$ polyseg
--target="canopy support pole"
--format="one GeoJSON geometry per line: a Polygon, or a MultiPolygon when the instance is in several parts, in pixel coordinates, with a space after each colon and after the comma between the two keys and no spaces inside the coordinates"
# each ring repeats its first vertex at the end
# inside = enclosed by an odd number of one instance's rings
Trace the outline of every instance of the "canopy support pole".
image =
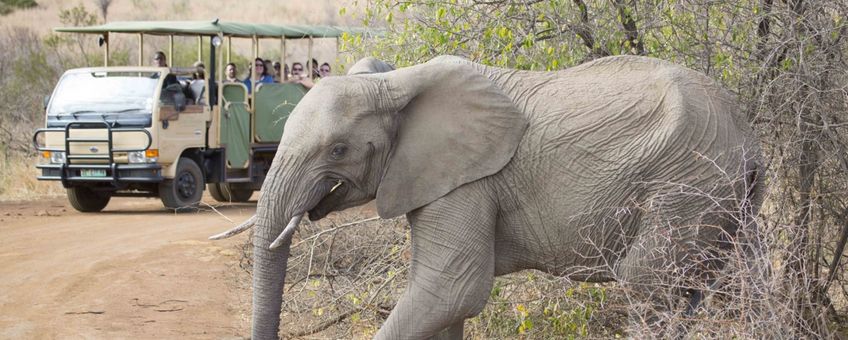
{"type": "Polygon", "coordinates": [[[226,62],[229,63],[231,62],[232,42],[232,37],[228,36],[226,37],[227,43],[227,47],[226,62]]]}
{"type": "MultiPolygon", "coordinates": [[[[223,52],[221,48],[215,48],[215,52],[214,55],[218,57],[216,62],[214,64],[210,59],[210,62],[214,68],[220,71],[217,75],[218,84],[223,84],[225,81],[227,76],[226,75],[225,65],[222,61],[223,52]]],[[[221,104],[217,102],[222,100],[222,90],[223,86],[217,86],[217,84],[215,88],[216,92],[216,105],[221,104]]],[[[229,37],[227,37],[228,42],[227,51],[227,58],[226,63],[229,63],[231,46],[229,37]]],[[[220,142],[220,129],[217,134],[219,134],[216,140],[220,142]]],[[[219,33],[219,38],[220,36],[223,40],[223,36],[219,33]]],[[[210,78],[214,81],[215,77],[210,78]]],[[[210,99],[210,105],[212,102],[210,99]]],[[[214,47],[214,44],[211,45],[214,47]]],[[[209,56],[212,58],[212,55],[209,56]]],[[[236,77],[238,76],[236,73],[236,77]]]]}
{"type": "Polygon", "coordinates": [[[253,54],[253,59],[258,58],[259,52],[259,48],[258,37],[255,35],[254,34],[252,38],[253,54]]]}
{"type": "Polygon", "coordinates": [[[313,56],[313,38],[311,35],[308,40],[308,50],[307,71],[307,76],[311,79],[313,75],[313,62],[312,64],[313,56]]]}
{"type": "Polygon", "coordinates": [[[107,67],[109,66],[109,57],[110,53],[109,42],[109,33],[105,32],[102,36],[104,47],[104,66],[107,67]]]}
{"type": "Polygon", "coordinates": [[[280,61],[282,65],[281,64],[280,72],[284,74],[279,74],[281,82],[282,81],[284,81],[288,79],[288,74],[284,73],[286,72],[286,40],[285,36],[281,36],[281,52],[280,61]]]}
{"type": "Polygon", "coordinates": [[[144,35],[143,33],[139,33],[139,41],[138,52],[139,50],[138,59],[138,66],[143,66],[144,54],[144,35]]]}
{"type": "Polygon", "coordinates": [[[197,61],[202,61],[203,56],[202,51],[202,36],[198,36],[197,43],[197,61]]]}
{"type": "Polygon", "coordinates": [[[174,52],[174,37],[173,35],[169,35],[169,53],[168,58],[169,66],[174,64],[174,60],[173,56],[174,52]]]}
{"type": "MultiPolygon", "coordinates": [[[[259,52],[259,48],[258,37],[254,34],[252,38],[254,57],[250,60],[251,78],[251,89],[247,89],[251,98],[256,94],[252,91],[257,87],[257,83],[259,76],[256,71],[255,66],[255,59],[258,58],[259,52]]],[[[253,107],[250,111],[252,112],[253,107]]]]}

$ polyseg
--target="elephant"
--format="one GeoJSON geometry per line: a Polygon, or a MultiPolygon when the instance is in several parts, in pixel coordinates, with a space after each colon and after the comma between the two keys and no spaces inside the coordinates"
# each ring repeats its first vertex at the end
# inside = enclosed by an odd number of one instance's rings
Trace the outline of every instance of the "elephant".
{"type": "MultiPolygon", "coordinates": [[[[762,202],[764,169],[759,142],[733,94],[703,74],[666,61],[638,56],[606,57],[559,71],[524,71],[484,66],[459,57],[441,56],[427,62],[395,70],[372,57],[355,64],[353,74],[323,79],[305,95],[286,121],[281,142],[262,189],[255,215],[239,226],[212,238],[225,238],[255,226],[252,242],[254,247],[252,339],[278,338],[283,287],[292,235],[303,217],[318,221],[327,214],[376,200],[377,212],[382,219],[405,215],[411,225],[411,261],[407,288],[376,335],[377,339],[445,337],[462,338],[464,320],[481,312],[489,297],[496,276],[531,268],[585,282],[626,281],[645,287],[659,287],[668,279],[709,280],[712,269],[721,268],[720,257],[703,257],[720,249],[744,228],[756,228],[754,219],[762,202]],[[660,276],[654,270],[672,263],[684,270],[660,276]]],[[[693,293],[689,306],[699,303],[693,293]]]]}

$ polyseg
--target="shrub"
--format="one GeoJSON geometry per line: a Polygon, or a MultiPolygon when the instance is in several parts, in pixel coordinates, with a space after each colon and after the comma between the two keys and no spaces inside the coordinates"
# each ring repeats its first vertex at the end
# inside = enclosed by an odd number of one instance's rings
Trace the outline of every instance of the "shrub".
{"type": "Polygon", "coordinates": [[[16,9],[23,9],[30,8],[38,6],[37,2],[33,0],[0,0],[0,16],[6,15],[12,13],[16,9]]]}

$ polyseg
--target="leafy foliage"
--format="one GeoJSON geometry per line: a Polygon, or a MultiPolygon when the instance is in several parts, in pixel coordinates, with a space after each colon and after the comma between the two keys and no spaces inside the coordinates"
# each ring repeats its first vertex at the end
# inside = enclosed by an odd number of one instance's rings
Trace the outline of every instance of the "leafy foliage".
{"type": "Polygon", "coordinates": [[[637,54],[669,60],[703,72],[739,96],[743,111],[756,128],[768,157],[770,195],[760,216],[760,224],[770,240],[768,257],[782,288],[770,293],[792,303],[771,315],[774,329],[790,324],[796,337],[827,336],[848,314],[848,277],[845,270],[845,249],[848,238],[848,148],[848,24],[848,4],[844,1],[816,0],[725,0],[703,1],[658,0],[583,0],[489,1],[375,0],[365,3],[361,21],[367,27],[385,27],[385,35],[372,39],[346,35],[341,48],[350,52],[349,61],[364,56],[374,56],[402,67],[426,61],[440,54],[454,54],[488,65],[528,70],[558,70],[608,55],[637,54]]]}

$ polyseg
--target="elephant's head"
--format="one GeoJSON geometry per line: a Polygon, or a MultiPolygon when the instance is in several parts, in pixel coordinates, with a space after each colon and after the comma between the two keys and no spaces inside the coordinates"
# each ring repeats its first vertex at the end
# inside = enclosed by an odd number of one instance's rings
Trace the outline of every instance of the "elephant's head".
{"type": "Polygon", "coordinates": [[[322,79],[296,106],[286,123],[276,156],[263,186],[256,215],[244,225],[255,223],[254,242],[254,286],[253,339],[276,338],[286,266],[292,231],[305,213],[313,220],[321,219],[331,212],[362,204],[376,198],[380,216],[386,218],[397,216],[430,203],[461,185],[498,172],[512,157],[527,125],[526,119],[509,98],[487,78],[476,71],[471,64],[434,61],[408,68],[382,73],[369,73],[386,69],[384,63],[368,59],[351,68],[359,74],[322,79]]]}

